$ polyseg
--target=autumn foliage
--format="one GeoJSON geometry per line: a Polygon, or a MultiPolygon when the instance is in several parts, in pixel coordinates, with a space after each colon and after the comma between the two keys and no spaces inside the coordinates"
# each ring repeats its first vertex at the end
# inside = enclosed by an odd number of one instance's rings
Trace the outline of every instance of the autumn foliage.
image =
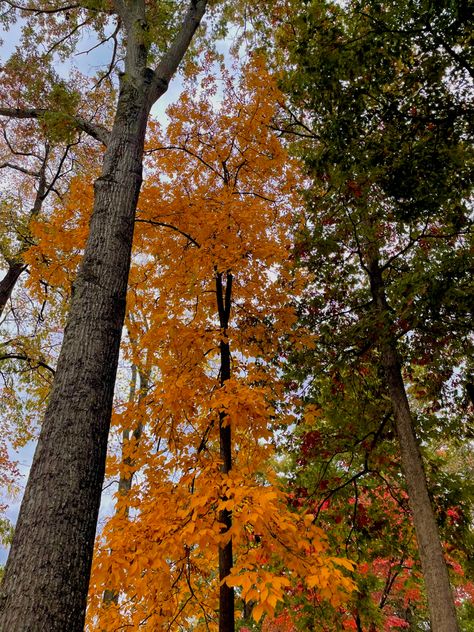
{"type": "MultiPolygon", "coordinates": [[[[386,252],[394,253],[406,237],[377,205],[379,226],[364,214],[369,184],[362,178],[333,181],[307,158],[315,141],[308,123],[296,117],[281,89],[281,75],[272,73],[265,57],[254,52],[243,65],[227,68],[218,55],[206,55],[193,62],[178,100],[167,109],[168,124],[150,120],[145,147],[144,178],[137,209],[125,321],[112,418],[103,500],[90,581],[86,631],[219,630],[219,591],[223,583],[234,590],[237,628],[243,632],[351,631],[364,632],[418,629],[427,622],[425,593],[410,509],[382,375],[362,268],[355,263],[358,240],[346,247],[354,229],[347,208],[361,208],[359,236],[386,240],[386,252]],[[220,582],[219,551],[232,542],[232,566],[220,582]],[[228,428],[230,467],[223,464],[222,431],[228,428]],[[230,367],[224,379],[223,348],[230,353],[230,367]],[[336,195],[339,217],[327,200],[336,195]]],[[[26,273],[21,282],[23,323],[10,345],[0,405],[13,421],[0,427],[2,437],[13,431],[17,439],[0,441],[0,482],[13,488],[19,474],[7,453],[33,438],[49,395],[69,303],[87,239],[102,150],[87,146],[74,149],[74,167],[66,176],[64,189],[37,213],[25,215],[26,239],[10,236],[0,244],[3,254],[15,246],[26,273]],[[28,362],[27,378],[18,364],[28,362]]],[[[449,407],[436,403],[436,395],[461,388],[456,374],[466,361],[453,341],[456,356],[450,364],[436,346],[418,352],[428,335],[419,324],[415,292],[408,277],[405,292],[414,294],[393,324],[400,339],[412,325],[414,333],[403,349],[410,402],[419,418],[431,493],[459,608],[469,608],[473,598],[469,545],[472,505],[469,485],[463,481],[464,496],[446,481],[459,464],[460,450],[444,436],[435,446],[436,425],[449,407]],[[433,381],[438,367],[445,368],[437,391],[433,381]]],[[[53,148],[46,150],[48,161],[61,161],[56,144],[75,142],[67,118],[39,121],[39,128],[53,148]]],[[[73,111],[75,96],[57,89],[56,100],[73,111]]],[[[0,207],[1,216],[20,224],[11,202],[0,207]]],[[[19,179],[23,196],[33,200],[37,185],[19,179]]],[[[275,3],[274,25],[293,3],[275,3]]],[[[441,318],[435,328],[440,340],[451,343],[441,318]]],[[[413,259],[418,267],[424,246],[420,239],[413,259]]],[[[17,91],[12,65],[6,86],[17,91]]],[[[32,130],[32,122],[20,129],[20,138],[32,130]]]]}

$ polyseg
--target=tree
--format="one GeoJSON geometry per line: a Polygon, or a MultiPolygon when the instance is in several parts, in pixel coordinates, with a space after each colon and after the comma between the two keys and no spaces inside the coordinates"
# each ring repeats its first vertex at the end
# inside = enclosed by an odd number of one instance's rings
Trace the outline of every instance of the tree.
{"type": "MultiPolygon", "coordinates": [[[[30,225],[41,212],[47,211],[48,202],[52,196],[58,199],[66,193],[71,176],[80,173],[86,152],[90,160],[96,152],[96,141],[80,130],[73,129],[68,118],[78,104],[80,87],[85,90],[87,83],[81,76],[75,77],[75,90],[69,91],[70,87],[51,67],[46,59],[34,67],[32,59],[28,59],[31,71],[38,74],[31,94],[43,95],[43,106],[61,111],[63,118],[45,113],[39,121],[30,119],[14,120],[6,116],[0,118],[1,131],[0,150],[2,157],[0,164],[5,181],[8,185],[2,205],[2,220],[6,228],[1,245],[1,254],[7,266],[7,271],[0,283],[0,314],[2,314],[18,280],[27,268],[22,256],[32,243],[30,225]]],[[[17,50],[2,68],[2,100],[8,100],[18,105],[24,102],[24,77],[21,71],[27,60],[17,50]]],[[[83,105],[82,117],[93,115],[97,100],[105,98],[104,91],[98,88],[94,100],[83,105]]],[[[17,107],[13,112],[21,114],[17,107]]]]}
{"type": "MultiPolygon", "coordinates": [[[[407,494],[401,475],[397,441],[392,425],[391,411],[377,359],[365,353],[363,357],[350,357],[340,352],[334,358],[336,317],[318,323],[319,336],[314,350],[299,355],[288,378],[288,387],[295,388],[297,383],[304,383],[304,392],[299,394],[300,418],[296,432],[288,438],[284,464],[292,502],[316,515],[316,523],[328,536],[333,555],[345,554],[357,563],[354,579],[358,588],[350,602],[337,609],[316,602],[302,589],[286,604],[297,629],[308,629],[311,623],[315,630],[355,629],[360,630],[392,630],[398,625],[417,631],[429,624],[423,581],[407,494]]],[[[458,606],[463,594],[468,594],[471,571],[469,557],[472,539],[469,524],[472,513],[472,478],[465,467],[457,470],[446,455],[439,457],[439,447],[449,440],[438,421],[431,440],[424,425],[424,456],[443,546],[452,576],[458,606]],[[460,516],[453,523],[452,516],[460,516]]],[[[316,324],[315,310],[323,310],[328,300],[312,298],[306,306],[313,311],[312,326],[316,324]]],[[[453,454],[460,450],[456,443],[452,442],[453,454]]]]}
{"type": "MultiPolygon", "coordinates": [[[[421,260],[429,266],[422,244],[426,244],[434,261],[447,246],[458,249],[460,262],[468,249],[470,222],[466,201],[472,186],[472,173],[467,166],[470,153],[466,140],[472,133],[468,117],[467,87],[472,74],[467,43],[468,6],[435,8],[428,3],[352,3],[343,7],[327,2],[309,2],[294,18],[281,37],[287,37],[288,62],[293,69],[285,81],[296,108],[284,126],[287,131],[293,129],[304,139],[299,150],[316,185],[308,197],[308,225],[300,244],[300,257],[309,264],[316,293],[324,266],[333,280],[331,289],[325,280],[327,305],[323,310],[330,323],[332,316],[347,329],[339,353],[363,356],[374,349],[392,405],[411,509],[413,514],[434,630],[456,630],[457,626],[448,576],[414,428],[416,422],[408,398],[402,372],[403,345],[399,341],[410,331],[421,331],[420,305],[434,299],[417,277],[421,260]],[[343,275],[334,282],[334,269],[343,275]],[[403,292],[411,282],[409,297],[403,292]]],[[[470,344],[462,307],[447,327],[452,333],[458,330],[467,348],[470,344]]],[[[423,337],[432,351],[440,345],[440,329],[434,324],[423,337]]],[[[453,338],[451,349],[456,351],[450,368],[463,365],[465,356],[453,338]]],[[[461,272],[458,283],[465,284],[465,274],[461,272]]]]}
{"type": "Polygon", "coordinates": [[[124,447],[129,462],[111,456],[108,473],[113,480],[127,472],[136,472],[135,482],[126,495],[117,494],[117,508],[100,535],[92,573],[88,622],[91,629],[113,629],[125,625],[147,629],[180,626],[186,629],[234,629],[239,617],[234,615],[234,591],[249,613],[257,620],[274,611],[286,588],[301,580],[324,599],[339,603],[351,583],[338,566],[352,568],[348,561],[327,558],[324,534],[312,524],[312,516],[294,511],[273,474],[268,458],[274,451],[272,440],[275,424],[284,426],[286,419],[274,409],[280,391],[278,354],[281,336],[288,336],[294,317],[290,296],[299,287],[283,263],[291,235],[292,209],[298,199],[294,191],[296,167],[270,129],[277,91],[261,60],[253,59],[239,85],[224,73],[222,103],[216,108],[211,99],[219,82],[205,75],[201,85],[193,85],[169,111],[172,122],[164,134],[155,124],[148,142],[147,181],[140,197],[136,239],[139,256],[132,266],[129,304],[131,308],[130,338],[135,341],[128,361],[150,369],[149,388],[142,399],[117,411],[114,421],[119,430],[145,420],[139,442],[132,440],[124,447]],[[104,586],[121,596],[116,603],[104,604],[102,597],[104,586]],[[123,507],[131,507],[127,518],[123,507]]]}
{"type": "MultiPolygon", "coordinates": [[[[85,603],[104,469],[113,392],[123,320],[136,205],[141,184],[143,147],[148,116],[152,106],[165,91],[186,51],[206,9],[207,0],[192,0],[183,16],[174,18],[181,24],[153,70],[148,67],[153,48],[162,43],[158,36],[163,15],[139,0],[129,3],[118,0],[111,6],[106,2],[84,3],[70,7],[59,4],[24,5],[18,12],[29,16],[25,34],[34,42],[32,25],[47,19],[52,26],[46,32],[46,40],[56,39],[47,52],[73,45],[75,33],[86,23],[103,32],[104,20],[111,15],[116,24],[115,37],[123,36],[120,45],[125,60],[111,133],[78,116],[66,115],[73,126],[85,130],[106,143],[102,173],[95,183],[94,209],[82,264],[74,283],[74,291],[53,387],[35,455],[2,585],[0,627],[6,630],[83,630],[85,603]]],[[[40,107],[18,108],[5,102],[0,109],[1,116],[37,119],[51,112],[40,107]]],[[[17,4],[7,2],[6,17],[17,10],[17,4]]]]}

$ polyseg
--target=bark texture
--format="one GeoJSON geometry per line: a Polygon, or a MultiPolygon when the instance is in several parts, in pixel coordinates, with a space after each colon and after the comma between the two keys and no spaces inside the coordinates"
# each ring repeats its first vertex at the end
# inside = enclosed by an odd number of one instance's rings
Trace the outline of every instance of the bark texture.
{"type": "MultiPolygon", "coordinates": [[[[216,289],[218,312],[222,338],[220,342],[220,382],[222,387],[231,378],[231,361],[230,346],[227,340],[227,332],[230,317],[232,289],[232,275],[228,271],[225,276],[226,282],[224,287],[222,273],[216,273],[216,289]]],[[[221,583],[219,598],[219,632],[235,632],[235,607],[234,592],[233,588],[221,583]]],[[[227,422],[225,412],[220,412],[219,417],[219,427],[221,470],[224,474],[229,473],[232,467],[232,436],[230,423],[227,422]]],[[[233,565],[233,553],[232,538],[227,543],[219,549],[219,577],[221,582],[229,575],[233,565]]],[[[222,533],[229,531],[232,525],[232,513],[228,510],[222,510],[219,516],[219,520],[222,525],[222,533]]]]}
{"type": "Polygon", "coordinates": [[[53,387],[20,513],[2,587],[0,625],[1,632],[77,632],[83,631],[90,568],[104,473],[107,441],[119,348],[125,309],[125,300],[136,204],[141,183],[141,159],[148,112],[144,96],[128,81],[122,87],[116,120],[102,175],[95,184],[95,204],[84,259],[74,285],[72,302],[53,387]]]}
{"type": "Polygon", "coordinates": [[[136,206],[142,179],[142,161],[145,132],[150,108],[165,90],[187,48],[205,10],[206,0],[192,0],[181,30],[155,71],[146,68],[146,19],[144,2],[137,0],[129,3],[116,2],[127,31],[127,53],[113,129],[109,138],[101,177],[96,181],[94,207],[83,261],[74,285],[71,306],[52,391],[30,473],[0,594],[0,632],[83,632],[87,594],[95,533],[103,481],[113,394],[124,315],[136,206]]]}
{"type": "Polygon", "coordinates": [[[382,365],[389,395],[391,400],[400,449],[402,467],[406,481],[410,507],[412,512],[428,600],[432,632],[455,632],[459,631],[447,567],[440,540],[438,528],[428,492],[424,468],[418,442],[415,435],[413,420],[402,375],[401,365],[396,346],[396,342],[391,333],[392,328],[388,318],[389,308],[385,294],[382,272],[377,257],[373,257],[368,266],[373,303],[381,329],[379,347],[382,365]]]}

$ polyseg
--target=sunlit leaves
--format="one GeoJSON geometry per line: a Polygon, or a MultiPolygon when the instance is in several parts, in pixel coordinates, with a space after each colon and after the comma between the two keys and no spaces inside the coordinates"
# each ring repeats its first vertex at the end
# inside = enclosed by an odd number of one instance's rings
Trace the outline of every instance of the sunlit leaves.
{"type": "MultiPolygon", "coordinates": [[[[299,172],[271,128],[278,92],[261,59],[254,59],[238,85],[225,72],[220,80],[205,76],[197,99],[186,92],[170,112],[172,122],[165,134],[153,124],[148,142],[147,180],[140,199],[136,236],[136,257],[131,272],[129,333],[134,342],[126,352],[132,362],[151,371],[151,386],[141,403],[145,430],[139,442],[130,447],[136,473],[135,483],[126,497],[117,499],[117,513],[107,524],[99,541],[91,591],[90,626],[135,625],[138,619],[151,630],[159,621],[205,629],[215,627],[218,589],[217,550],[232,538],[235,554],[234,567],[228,585],[234,584],[240,597],[255,604],[254,619],[272,614],[290,586],[303,577],[310,577],[311,589],[336,602],[352,590],[352,582],[326,554],[325,535],[312,524],[312,516],[301,516],[288,501],[267,460],[274,452],[274,424],[287,421],[276,413],[275,402],[282,393],[277,359],[284,339],[289,336],[296,321],[295,298],[300,282],[286,265],[292,232],[293,212],[300,202],[295,189],[299,172]],[[225,334],[219,327],[215,289],[215,274],[230,271],[234,279],[230,324],[225,334]],[[223,415],[233,434],[233,469],[227,474],[221,473],[217,426],[223,415]],[[219,345],[222,340],[231,345],[232,378],[219,385],[219,345]],[[121,592],[118,606],[101,604],[101,595],[106,586],[121,592]],[[223,510],[232,512],[232,527],[224,532],[218,517],[223,510]],[[118,507],[125,502],[130,509],[130,519],[125,521],[118,507]],[[210,99],[221,90],[218,106],[210,99]]],[[[134,425],[134,416],[139,414],[136,401],[128,404],[118,420],[121,428],[134,425]]],[[[121,467],[116,458],[111,463],[112,477],[121,467]]]]}

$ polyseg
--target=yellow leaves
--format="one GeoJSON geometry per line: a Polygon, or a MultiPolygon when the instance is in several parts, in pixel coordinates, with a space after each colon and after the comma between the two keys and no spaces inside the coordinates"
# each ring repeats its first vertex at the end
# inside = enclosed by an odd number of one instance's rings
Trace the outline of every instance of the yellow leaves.
{"type": "Polygon", "coordinates": [[[285,590],[290,586],[290,582],[288,578],[265,571],[263,572],[254,571],[239,575],[231,574],[223,580],[229,587],[236,587],[240,589],[240,595],[246,602],[257,602],[252,611],[252,616],[257,623],[265,612],[272,616],[278,603],[284,600],[285,590]]]}
{"type": "Polygon", "coordinates": [[[322,417],[323,411],[314,404],[310,404],[305,407],[304,413],[304,419],[305,423],[309,426],[313,426],[316,421],[322,417]]]}
{"type": "Polygon", "coordinates": [[[42,300],[48,297],[44,293],[45,282],[55,288],[60,288],[62,292],[69,292],[82,256],[82,251],[87,237],[89,219],[93,204],[92,176],[88,183],[85,176],[73,179],[63,205],[57,207],[47,219],[37,219],[29,224],[34,244],[24,255],[24,260],[29,266],[28,286],[35,296],[42,300]]]}
{"type": "MultiPolygon", "coordinates": [[[[95,564],[102,563],[102,583],[119,587],[127,601],[127,595],[146,595],[145,610],[151,602],[167,608],[166,619],[178,611],[189,592],[186,578],[188,572],[196,596],[210,604],[217,589],[216,569],[218,548],[232,536],[237,559],[232,572],[224,581],[235,588],[243,600],[255,603],[253,617],[258,622],[264,615],[272,616],[294,582],[306,581],[308,587],[336,605],[350,589],[350,582],[336,566],[351,570],[351,562],[325,556],[324,534],[313,524],[313,515],[300,516],[288,510],[286,495],[274,485],[260,485],[255,479],[255,470],[247,466],[224,475],[214,465],[200,470],[183,472],[180,480],[167,480],[165,469],[154,470],[150,490],[143,496],[138,487],[131,490],[141,500],[136,506],[140,513],[127,527],[127,539],[122,538],[125,523],[118,520],[108,533],[107,544],[102,550],[102,559],[96,555],[95,564]],[[224,507],[232,512],[233,524],[230,532],[222,533],[218,517],[224,507]]],[[[95,582],[101,577],[94,571],[95,582]]]]}
{"type": "Polygon", "coordinates": [[[256,437],[263,438],[269,437],[268,425],[274,409],[267,403],[268,392],[265,388],[247,385],[244,380],[231,379],[226,382],[224,386],[213,393],[211,401],[211,410],[226,414],[224,425],[230,424],[238,432],[245,433],[248,438],[256,437]]]}
{"type": "Polygon", "coordinates": [[[254,607],[252,611],[252,615],[255,621],[258,623],[265,611],[265,605],[264,603],[260,603],[254,607]]]}
{"type": "MultiPolygon", "coordinates": [[[[247,275],[253,275],[256,261],[263,260],[267,267],[284,258],[281,237],[289,232],[291,219],[288,210],[296,200],[288,200],[287,182],[298,169],[287,167],[289,159],[281,142],[268,125],[275,111],[275,83],[263,69],[262,61],[249,66],[240,87],[224,72],[224,94],[219,107],[212,106],[208,98],[209,85],[217,83],[211,76],[204,77],[202,95],[198,100],[185,91],[180,101],[168,110],[173,121],[165,136],[152,126],[157,137],[148,139],[150,149],[161,148],[150,155],[146,165],[152,176],[143,190],[139,204],[143,219],[148,218],[168,223],[168,232],[174,230],[175,254],[186,245],[184,234],[190,235],[199,245],[199,252],[194,253],[198,261],[207,263],[207,275],[215,265],[218,270],[246,268],[247,275]]],[[[145,224],[138,227],[151,232],[145,224]]]]}
{"type": "Polygon", "coordinates": [[[341,566],[351,572],[355,569],[355,564],[348,560],[343,558],[327,557],[325,565],[313,568],[312,572],[306,579],[307,586],[311,589],[316,589],[318,594],[323,600],[328,600],[335,608],[344,602],[355,588],[354,582],[348,577],[344,575],[336,567],[341,566]]]}
{"type": "Polygon", "coordinates": [[[225,579],[227,585],[237,588],[240,596],[247,602],[256,602],[252,615],[257,622],[265,614],[272,616],[279,602],[283,601],[293,581],[305,581],[309,589],[316,589],[320,598],[329,600],[333,605],[341,603],[354,587],[351,582],[336,566],[352,571],[354,565],[348,560],[326,556],[325,534],[313,524],[314,516],[310,514],[300,516],[296,513],[287,511],[286,496],[274,486],[251,488],[239,474],[234,472],[232,476],[225,479],[226,486],[222,490],[230,501],[220,504],[234,511],[232,531],[236,547],[245,543],[247,548],[245,555],[237,558],[232,574],[225,579]],[[281,573],[278,560],[284,560],[281,573]]]}
{"type": "Polygon", "coordinates": [[[329,582],[330,576],[329,570],[325,567],[322,567],[318,573],[309,576],[306,582],[309,588],[314,588],[312,587],[318,586],[321,590],[326,588],[329,582]]]}
{"type": "Polygon", "coordinates": [[[224,580],[248,602],[255,602],[254,620],[273,613],[295,582],[315,574],[312,569],[326,567],[335,595],[341,574],[326,557],[325,536],[312,524],[312,516],[302,517],[292,510],[270,469],[268,458],[274,453],[273,434],[276,394],[283,392],[273,360],[279,356],[281,337],[295,328],[296,315],[291,303],[299,283],[286,268],[292,227],[291,211],[298,202],[292,189],[297,179],[283,146],[268,124],[274,114],[276,87],[257,59],[239,87],[229,77],[220,105],[216,107],[205,90],[198,99],[188,91],[170,111],[172,122],[166,133],[152,123],[148,140],[147,177],[140,199],[129,298],[130,313],[125,358],[150,372],[144,401],[123,405],[114,420],[116,429],[133,428],[133,419],[142,420],[145,431],[140,443],[126,442],[123,455],[134,463],[111,462],[112,472],[136,473],[135,483],[125,499],[130,510],[128,523],[113,516],[107,524],[94,564],[93,586],[113,584],[122,592],[119,611],[122,625],[137,626],[137,621],[146,620],[143,630],[163,629],[170,624],[195,629],[203,606],[213,619],[218,587],[218,549],[232,538],[235,558],[233,573],[224,580]],[[232,271],[231,323],[225,331],[220,327],[214,275],[232,271]],[[233,442],[233,469],[226,475],[220,471],[219,424],[230,425],[233,442]],[[232,355],[232,378],[221,384],[220,343],[229,343],[232,355]],[[232,514],[232,528],[223,531],[222,514],[224,510],[232,514]],[[119,576],[114,570],[118,562],[127,572],[119,576]],[[161,614],[156,621],[145,619],[153,611],[161,614]]]}
{"type": "Polygon", "coordinates": [[[354,563],[349,560],[345,558],[337,558],[331,557],[333,558],[330,558],[333,563],[339,566],[345,567],[348,571],[352,572],[354,571],[356,567],[355,563],[354,563]]]}
{"type": "MultiPolygon", "coordinates": [[[[238,576],[229,575],[229,576],[224,579],[223,581],[227,586],[232,587],[242,586],[242,581],[240,577],[238,576]]],[[[247,577],[246,580],[250,581],[247,577]]]]}

